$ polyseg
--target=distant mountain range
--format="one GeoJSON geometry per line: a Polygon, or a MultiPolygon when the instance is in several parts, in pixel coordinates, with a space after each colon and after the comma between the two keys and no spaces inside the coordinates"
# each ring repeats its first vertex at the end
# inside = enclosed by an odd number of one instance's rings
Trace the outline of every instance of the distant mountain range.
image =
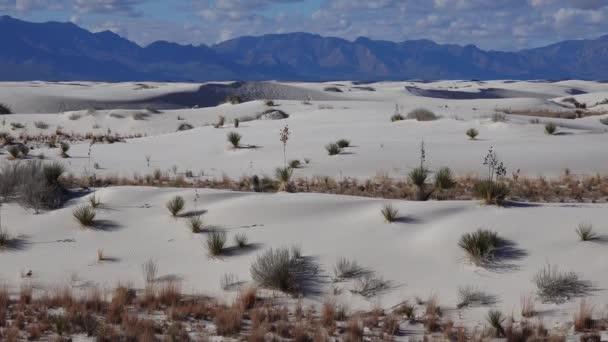
{"type": "Polygon", "coordinates": [[[45,23],[32,23],[2,15],[0,19],[0,80],[72,80],[121,81],[288,80],[318,81],[327,80],[484,79],[576,79],[603,80],[608,79],[608,35],[592,40],[565,41],[544,47],[513,52],[485,51],[473,45],[442,45],[429,40],[416,40],[400,42],[380,41],[361,37],[353,41],[304,33],[273,34],[256,37],[240,37],[211,46],[182,45],[161,41],[142,47],[109,31],[92,33],[72,23],[49,22],[45,23]]]}

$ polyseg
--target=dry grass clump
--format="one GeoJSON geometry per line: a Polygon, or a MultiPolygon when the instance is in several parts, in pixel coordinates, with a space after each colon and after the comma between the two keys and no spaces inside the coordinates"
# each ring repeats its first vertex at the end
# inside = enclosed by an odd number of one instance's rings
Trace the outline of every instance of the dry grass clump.
{"type": "Polygon", "coordinates": [[[533,296],[531,295],[522,295],[520,299],[521,309],[521,316],[525,318],[529,318],[534,316],[535,314],[536,316],[535,300],[533,296]]]}
{"type": "Polygon", "coordinates": [[[63,158],[69,158],[69,155],[67,154],[68,150],[69,152],[70,146],[67,142],[63,141],[59,143],[60,151],[60,156],[63,158]]]}
{"type": "Polygon", "coordinates": [[[85,228],[89,228],[95,226],[95,220],[96,212],[94,208],[88,205],[81,205],[73,210],[72,214],[75,219],[80,225],[81,227],[85,228]]]}
{"type": "Polygon", "coordinates": [[[337,141],[336,140],[336,144],[341,148],[346,148],[350,147],[351,142],[350,141],[350,140],[345,139],[341,139],[337,141]]]}
{"type": "Polygon", "coordinates": [[[244,248],[248,246],[248,238],[246,234],[244,233],[238,233],[234,235],[234,241],[236,246],[240,248],[244,248]]]}
{"type": "Polygon", "coordinates": [[[392,115],[390,119],[391,119],[391,122],[393,122],[405,120],[405,119],[402,114],[398,113],[396,113],[392,115]]]}
{"type": "Polygon", "coordinates": [[[506,318],[500,311],[496,310],[490,310],[487,315],[486,319],[489,324],[495,338],[500,338],[505,336],[505,330],[503,324],[506,318]]]}
{"type": "Polygon", "coordinates": [[[459,303],[457,305],[458,308],[461,308],[475,306],[483,306],[495,304],[497,301],[496,297],[481,290],[475,287],[471,286],[466,286],[464,287],[459,287],[458,292],[459,303]]]}
{"type": "Polygon", "coordinates": [[[299,267],[301,257],[298,252],[288,248],[281,248],[275,249],[271,248],[264,253],[259,255],[251,266],[250,269],[251,276],[256,283],[263,287],[280,290],[286,292],[290,292],[296,290],[298,283],[297,274],[299,267]]]}
{"type": "Polygon", "coordinates": [[[474,264],[478,266],[482,266],[492,260],[495,253],[502,243],[497,233],[492,231],[480,229],[475,232],[462,234],[458,244],[466,253],[469,260],[474,264]]]}
{"type": "Polygon", "coordinates": [[[574,315],[574,327],[575,331],[580,332],[588,331],[594,328],[593,312],[593,308],[585,299],[581,299],[578,312],[574,315]]]}
{"type": "Polygon", "coordinates": [[[431,111],[427,109],[422,108],[418,108],[413,110],[408,113],[407,118],[407,119],[411,119],[419,121],[433,121],[438,119],[438,116],[437,116],[431,111]]]}
{"type": "Polygon", "coordinates": [[[188,226],[192,232],[193,233],[198,233],[202,232],[204,227],[203,220],[198,216],[192,216],[188,221],[188,226]]]}
{"type": "Polygon", "coordinates": [[[43,121],[35,121],[34,124],[35,127],[39,129],[48,129],[49,127],[48,123],[47,123],[43,121]]]}
{"type": "Polygon", "coordinates": [[[185,205],[185,202],[182,196],[176,196],[167,202],[166,206],[169,211],[173,217],[177,217],[179,214],[183,209],[185,205]]]}
{"type": "Polygon", "coordinates": [[[547,264],[535,274],[533,281],[537,288],[536,295],[544,302],[557,303],[561,303],[573,297],[578,297],[586,295],[594,289],[589,281],[581,280],[577,274],[573,272],[562,272],[555,266],[547,264]]]}
{"type": "Polygon", "coordinates": [[[339,258],[335,265],[333,270],[334,276],[335,281],[341,281],[359,277],[363,275],[365,271],[355,260],[351,260],[344,258],[339,258]]]}

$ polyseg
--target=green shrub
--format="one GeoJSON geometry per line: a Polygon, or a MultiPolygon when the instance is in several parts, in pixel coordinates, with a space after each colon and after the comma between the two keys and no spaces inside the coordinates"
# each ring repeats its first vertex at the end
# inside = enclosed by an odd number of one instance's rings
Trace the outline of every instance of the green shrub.
{"type": "Polygon", "coordinates": [[[426,189],[427,182],[429,172],[424,166],[420,166],[413,169],[408,175],[409,180],[418,188],[417,195],[417,200],[421,201],[425,201],[428,199],[432,192],[427,192],[426,189]]]}
{"type": "Polygon", "coordinates": [[[336,142],[336,144],[341,148],[345,148],[350,147],[350,141],[346,139],[341,139],[336,142]]]}
{"type": "Polygon", "coordinates": [[[546,124],[545,125],[545,133],[549,135],[554,135],[557,129],[557,127],[554,123],[550,122],[546,124]]]}
{"type": "Polygon", "coordinates": [[[217,256],[222,254],[226,243],[226,233],[223,231],[213,231],[208,234],[206,245],[207,243],[207,250],[211,256],[217,256]]]}
{"type": "Polygon", "coordinates": [[[447,167],[443,167],[438,170],[435,174],[435,182],[434,180],[436,190],[440,191],[450,189],[457,185],[452,173],[451,169],[447,167]]]}
{"type": "Polygon", "coordinates": [[[47,180],[48,184],[59,184],[59,180],[61,176],[65,173],[65,168],[62,163],[57,162],[53,162],[49,164],[45,164],[43,167],[43,172],[47,180]]]}
{"type": "Polygon", "coordinates": [[[427,109],[421,108],[417,108],[419,109],[415,109],[408,113],[407,118],[409,119],[413,119],[419,121],[433,121],[438,119],[438,117],[431,111],[427,109]]]}
{"type": "Polygon", "coordinates": [[[184,199],[180,196],[176,196],[171,199],[171,200],[167,202],[166,206],[167,208],[170,212],[173,217],[177,217],[179,214],[183,209],[185,205],[185,203],[184,199]]]}
{"type": "Polygon", "coordinates": [[[385,219],[386,223],[391,223],[395,222],[398,218],[398,214],[399,214],[398,210],[391,205],[393,204],[388,203],[383,206],[381,210],[381,213],[385,219]]]}
{"type": "Polygon", "coordinates": [[[94,221],[96,214],[95,209],[88,205],[82,205],[76,208],[75,208],[73,212],[73,216],[79,224],[83,227],[90,227],[94,226],[94,221]]]}
{"type": "Polygon", "coordinates": [[[466,135],[472,140],[476,140],[476,136],[477,137],[479,133],[475,128],[471,128],[466,131],[466,135]]]}
{"type": "Polygon", "coordinates": [[[233,132],[229,132],[227,135],[227,137],[228,141],[232,144],[233,148],[237,149],[238,148],[240,147],[240,141],[242,137],[239,133],[233,132]]]}
{"type": "Polygon", "coordinates": [[[198,216],[192,216],[188,221],[188,225],[193,233],[200,233],[203,229],[203,223],[202,219],[198,216]]]}
{"type": "Polygon", "coordinates": [[[341,153],[341,149],[338,144],[334,143],[331,143],[325,146],[325,148],[329,155],[336,155],[341,153]]]}
{"type": "Polygon", "coordinates": [[[293,171],[293,169],[289,167],[285,167],[281,168],[280,167],[275,169],[275,176],[279,183],[279,187],[278,192],[285,191],[289,191],[290,189],[290,184],[293,171]]]}
{"type": "Polygon", "coordinates": [[[289,248],[283,248],[273,249],[271,248],[264,253],[258,256],[251,266],[250,271],[253,280],[261,286],[286,292],[295,291],[297,287],[297,274],[300,257],[291,253],[289,248]]]}
{"type": "Polygon", "coordinates": [[[505,331],[502,325],[504,322],[506,318],[504,316],[500,311],[496,310],[489,310],[488,314],[486,319],[487,321],[494,331],[494,337],[496,338],[500,338],[505,336],[505,331]]]}
{"type": "Polygon", "coordinates": [[[501,240],[498,236],[497,233],[492,231],[480,229],[473,233],[466,233],[462,235],[458,243],[458,244],[467,254],[470,261],[476,265],[480,266],[488,262],[493,258],[496,251],[501,245],[501,240]]]}

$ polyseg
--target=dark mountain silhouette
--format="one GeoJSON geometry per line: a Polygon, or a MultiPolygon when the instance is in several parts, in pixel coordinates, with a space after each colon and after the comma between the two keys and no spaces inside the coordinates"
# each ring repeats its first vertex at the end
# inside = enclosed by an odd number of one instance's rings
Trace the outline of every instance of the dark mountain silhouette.
{"type": "Polygon", "coordinates": [[[565,41],[544,47],[513,52],[485,51],[471,45],[438,44],[429,40],[418,40],[399,42],[381,41],[360,37],[353,41],[305,33],[274,34],[255,37],[240,37],[211,46],[182,45],[161,41],[142,47],[109,31],[92,33],[71,23],[31,23],[2,15],[0,22],[0,80],[102,80],[106,81],[165,80],[179,81],[232,80],[305,80],[312,81],[346,79],[358,80],[449,79],[608,79],[608,35],[592,40],[565,41]]]}

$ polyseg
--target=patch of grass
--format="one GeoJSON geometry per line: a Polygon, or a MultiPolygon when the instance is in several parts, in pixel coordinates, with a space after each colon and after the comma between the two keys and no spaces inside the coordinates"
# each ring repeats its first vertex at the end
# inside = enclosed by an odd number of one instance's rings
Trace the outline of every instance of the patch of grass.
{"type": "Polygon", "coordinates": [[[533,279],[533,281],[537,288],[536,295],[544,302],[557,303],[561,303],[573,297],[583,296],[588,294],[592,289],[591,283],[587,281],[581,280],[577,274],[573,272],[560,272],[557,266],[554,266],[547,264],[536,273],[533,279]]]}
{"type": "Polygon", "coordinates": [[[90,206],[93,208],[99,208],[102,204],[101,200],[94,194],[92,196],[88,197],[88,201],[90,206]]]}
{"type": "Polygon", "coordinates": [[[147,286],[151,286],[156,280],[158,272],[158,267],[157,262],[153,259],[151,258],[147,260],[141,265],[142,270],[142,274],[147,286]]]}
{"type": "Polygon", "coordinates": [[[429,198],[433,191],[426,191],[427,181],[429,172],[424,166],[420,166],[413,169],[408,175],[410,182],[416,186],[418,190],[417,193],[417,200],[421,201],[425,201],[429,198]]]}
{"type": "Polygon", "coordinates": [[[341,148],[346,148],[350,147],[350,141],[346,139],[341,139],[336,142],[336,144],[341,148]]]}
{"type": "Polygon", "coordinates": [[[468,286],[458,288],[458,296],[459,302],[457,305],[458,308],[462,308],[466,307],[491,305],[496,303],[496,297],[485,292],[475,287],[468,286]]]}
{"type": "Polygon", "coordinates": [[[395,222],[398,218],[399,213],[397,209],[392,206],[392,204],[388,203],[382,207],[381,212],[384,218],[387,223],[391,223],[395,222]]]}
{"type": "Polygon", "coordinates": [[[240,248],[245,248],[248,244],[248,238],[246,234],[244,233],[239,233],[234,235],[234,241],[236,245],[240,248]]]}
{"type": "Polygon", "coordinates": [[[557,128],[556,124],[550,122],[546,124],[545,125],[545,133],[549,135],[554,135],[557,129],[557,128]]]}
{"type": "Polygon", "coordinates": [[[340,281],[359,277],[363,275],[363,269],[355,260],[351,260],[344,258],[339,258],[335,265],[333,270],[334,274],[335,280],[340,281]]]}
{"type": "Polygon", "coordinates": [[[496,232],[480,229],[473,233],[466,233],[462,235],[458,243],[458,244],[466,253],[469,260],[476,265],[480,266],[488,262],[493,258],[496,251],[501,245],[501,240],[496,232]]]}
{"type": "Polygon", "coordinates": [[[340,154],[342,150],[337,143],[331,143],[327,145],[326,144],[325,148],[330,156],[336,155],[340,154]]]}
{"type": "Polygon", "coordinates": [[[522,295],[520,299],[521,311],[521,316],[527,318],[533,317],[536,314],[535,303],[533,296],[529,295],[522,295]]]}
{"type": "Polygon", "coordinates": [[[297,284],[297,279],[296,275],[299,257],[292,252],[287,248],[283,248],[273,249],[271,248],[264,253],[258,256],[251,266],[250,271],[253,280],[261,286],[266,288],[275,289],[287,292],[296,290],[297,284]]]}
{"type": "Polygon", "coordinates": [[[218,122],[215,124],[214,125],[215,128],[220,128],[224,126],[225,122],[225,117],[220,115],[219,117],[218,115],[218,122]]]}
{"type": "Polygon", "coordinates": [[[183,209],[185,205],[185,202],[182,196],[176,196],[171,199],[171,200],[167,202],[166,206],[167,208],[170,212],[173,217],[177,217],[179,214],[183,209]]]}
{"type": "Polygon", "coordinates": [[[422,108],[418,108],[413,110],[408,113],[407,118],[408,119],[420,121],[433,121],[438,119],[438,116],[430,110],[422,108]]]}
{"type": "Polygon", "coordinates": [[[207,237],[206,245],[208,253],[212,256],[218,256],[222,254],[224,250],[227,238],[225,231],[211,231],[207,237]]]}
{"type": "Polygon", "coordinates": [[[81,226],[81,227],[86,228],[93,227],[95,222],[94,221],[96,214],[95,209],[88,205],[81,205],[73,210],[73,216],[76,220],[81,226]]]}
{"type": "Polygon", "coordinates": [[[282,168],[280,167],[275,169],[275,176],[279,183],[279,187],[278,191],[280,192],[285,191],[289,191],[290,190],[290,186],[291,178],[293,173],[293,169],[289,167],[284,167],[282,168]]]}
{"type": "Polygon", "coordinates": [[[188,225],[192,233],[198,233],[202,232],[204,226],[203,221],[199,216],[192,216],[188,221],[188,225]]]}
{"type": "Polygon", "coordinates": [[[581,241],[591,241],[597,239],[598,237],[597,233],[594,232],[593,227],[591,224],[587,223],[580,223],[576,229],[576,232],[578,236],[581,241]]]}
{"type": "Polygon", "coordinates": [[[227,140],[231,143],[233,148],[237,150],[240,146],[240,142],[242,137],[239,133],[233,132],[229,132],[227,135],[227,140]]]}
{"type": "Polygon", "coordinates": [[[434,182],[436,190],[444,190],[451,189],[457,184],[453,176],[451,169],[447,167],[441,167],[435,174],[435,178],[434,182]]]}
{"type": "Polygon", "coordinates": [[[579,305],[579,309],[574,318],[574,330],[577,332],[581,332],[588,331],[594,328],[595,323],[593,319],[593,306],[589,305],[585,299],[582,299],[579,305]]]}
{"type": "Polygon", "coordinates": [[[479,134],[479,133],[475,128],[471,128],[466,131],[466,135],[471,139],[469,140],[476,140],[476,138],[479,134]]]}
{"type": "Polygon", "coordinates": [[[53,163],[44,164],[43,168],[43,172],[48,184],[56,185],[59,184],[59,180],[61,176],[65,173],[65,166],[62,164],[58,162],[51,162],[53,163]]]}
{"type": "Polygon", "coordinates": [[[478,197],[482,198],[486,204],[494,204],[501,205],[504,201],[510,192],[508,185],[500,182],[494,182],[486,180],[483,180],[476,182],[473,188],[473,193],[478,197]]]}

